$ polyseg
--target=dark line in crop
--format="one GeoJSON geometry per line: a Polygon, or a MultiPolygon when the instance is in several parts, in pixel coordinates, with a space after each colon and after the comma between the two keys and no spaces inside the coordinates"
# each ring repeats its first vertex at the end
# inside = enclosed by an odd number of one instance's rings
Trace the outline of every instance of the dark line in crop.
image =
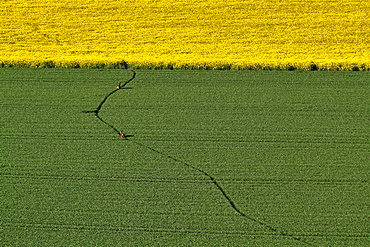
{"type": "MultiPolygon", "coordinates": [[[[132,181],[137,182],[181,182],[192,183],[209,182],[209,178],[202,179],[180,178],[168,178],[152,177],[148,178],[144,177],[140,178],[136,177],[107,176],[73,176],[54,174],[56,175],[46,174],[36,174],[20,173],[0,172],[0,176],[11,178],[19,178],[38,179],[61,180],[90,180],[111,181],[128,182],[132,181]]],[[[351,185],[355,184],[370,183],[366,180],[349,180],[311,179],[306,180],[302,179],[260,179],[231,179],[225,178],[223,179],[218,179],[219,182],[231,182],[259,184],[280,184],[301,183],[306,184],[306,183],[319,185],[331,184],[329,185],[337,184],[341,185],[345,184],[349,184],[351,185]]],[[[6,167],[4,164],[2,167],[6,167]]]]}
{"type": "Polygon", "coordinates": [[[124,83],[123,85],[119,85],[119,87],[107,94],[104,98],[100,103],[96,109],[91,111],[81,111],[84,113],[94,113],[95,116],[103,123],[112,129],[117,133],[119,134],[121,132],[111,124],[106,121],[99,116],[99,113],[103,105],[107,100],[108,98],[119,90],[122,89],[130,82],[136,77],[136,72],[132,70],[133,74],[131,78],[124,83]]]}
{"type": "MultiPolygon", "coordinates": [[[[10,228],[30,228],[43,229],[66,230],[93,231],[100,231],[123,232],[142,232],[155,233],[190,234],[197,234],[220,235],[227,235],[268,236],[273,236],[277,234],[272,233],[247,232],[239,231],[201,231],[190,229],[182,229],[156,228],[134,227],[114,227],[105,225],[91,224],[86,225],[60,224],[49,224],[33,223],[17,222],[11,221],[13,222],[3,222],[2,227],[10,228]]],[[[357,238],[369,238],[370,236],[366,234],[303,234],[299,234],[300,237],[334,237],[357,238]]]]}
{"type": "Polygon", "coordinates": [[[250,216],[249,216],[244,213],[238,208],[237,207],[233,201],[227,194],[225,191],[215,179],[215,178],[210,175],[206,172],[196,167],[178,159],[164,153],[149,146],[147,146],[139,142],[131,140],[133,142],[140,146],[141,146],[159,154],[168,158],[174,161],[182,164],[207,176],[222,194],[223,196],[228,202],[233,209],[241,216],[262,226],[277,234],[282,236],[289,237],[297,241],[299,241],[307,245],[314,246],[310,243],[305,241],[299,237],[293,235],[286,232],[279,231],[278,229],[271,226],[250,216]]]}
{"type": "Polygon", "coordinates": [[[175,229],[163,228],[165,229],[157,228],[131,227],[115,227],[100,225],[91,225],[93,224],[85,225],[80,225],[58,224],[49,224],[27,223],[13,222],[3,224],[3,226],[15,228],[24,228],[49,229],[62,230],[60,229],[69,230],[96,231],[97,230],[101,231],[124,232],[128,232],[132,231],[137,232],[167,233],[180,234],[198,234],[221,235],[230,235],[267,236],[276,235],[274,234],[249,232],[237,231],[202,231],[191,229],[175,229]]]}
{"type": "MultiPolygon", "coordinates": [[[[228,202],[235,212],[236,212],[241,216],[260,225],[277,234],[278,235],[291,238],[292,239],[308,245],[312,246],[312,244],[303,240],[299,237],[293,235],[286,232],[280,231],[278,229],[271,226],[265,223],[243,213],[235,204],[218,182],[211,175],[199,168],[160,151],[156,149],[137,141],[131,140],[134,143],[142,147],[152,151],[160,155],[170,159],[176,162],[186,166],[205,175],[216,187],[222,194],[223,196],[228,202]]],[[[103,123],[112,129],[117,133],[120,134],[117,128],[116,128],[111,124],[106,121],[99,116],[99,112],[104,104],[110,96],[125,86],[135,78],[136,72],[132,70],[133,76],[120,87],[112,91],[108,94],[105,97],[100,103],[96,109],[92,111],[82,111],[85,113],[94,113],[97,118],[103,123]]],[[[130,140],[125,137],[124,140],[130,140]]]]}
{"type": "Polygon", "coordinates": [[[107,177],[81,176],[56,175],[44,174],[36,174],[18,173],[14,174],[10,173],[0,173],[0,177],[1,176],[8,179],[20,178],[25,179],[49,180],[71,180],[80,181],[87,180],[85,181],[92,180],[100,181],[121,182],[132,182],[155,183],[208,183],[208,179],[197,179],[175,178],[155,178],[121,177],[117,176],[107,177]]]}

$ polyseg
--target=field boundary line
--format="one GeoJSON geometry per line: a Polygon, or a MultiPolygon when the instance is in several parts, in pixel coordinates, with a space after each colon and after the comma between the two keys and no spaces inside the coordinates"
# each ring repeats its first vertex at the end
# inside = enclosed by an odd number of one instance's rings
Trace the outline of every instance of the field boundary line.
{"type": "Polygon", "coordinates": [[[99,116],[99,113],[102,107],[109,97],[115,93],[119,90],[123,88],[136,77],[136,72],[133,70],[131,70],[133,73],[132,77],[128,80],[121,86],[119,81],[117,88],[106,95],[95,110],[89,111],[83,111],[83,113],[92,113],[103,123],[112,129],[122,137],[122,139],[131,141],[137,145],[156,153],[162,156],[172,160],[178,163],[188,167],[195,171],[199,172],[208,178],[221,193],[226,200],[230,205],[235,212],[244,218],[256,223],[264,227],[277,235],[283,236],[302,243],[307,245],[314,246],[314,245],[306,241],[301,238],[283,231],[255,218],[249,216],[240,210],[222,187],[216,180],[216,179],[205,171],[197,167],[187,163],[170,155],[164,153],[150,146],[144,144],[140,142],[126,138],[130,136],[126,136],[122,135],[122,132],[99,116]]]}

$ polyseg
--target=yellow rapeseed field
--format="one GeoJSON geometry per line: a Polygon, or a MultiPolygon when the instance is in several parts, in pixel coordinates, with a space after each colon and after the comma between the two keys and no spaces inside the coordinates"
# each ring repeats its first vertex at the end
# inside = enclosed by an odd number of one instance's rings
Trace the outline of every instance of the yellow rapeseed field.
{"type": "Polygon", "coordinates": [[[123,67],[127,65],[136,67],[254,69],[278,68],[285,69],[311,69],[370,70],[370,1],[356,0],[177,0],[52,0],[0,0],[0,66],[63,67],[123,67]]]}

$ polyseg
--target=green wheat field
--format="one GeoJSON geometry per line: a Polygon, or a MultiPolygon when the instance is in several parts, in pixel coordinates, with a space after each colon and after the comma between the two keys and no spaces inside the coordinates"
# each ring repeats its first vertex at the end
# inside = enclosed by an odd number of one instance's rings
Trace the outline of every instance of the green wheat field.
{"type": "Polygon", "coordinates": [[[0,191],[0,246],[316,246],[370,246],[370,240],[370,121],[370,74],[365,72],[298,71],[215,71],[137,70],[135,79],[109,97],[99,111],[100,120],[92,113],[107,95],[114,90],[119,80],[126,81],[133,75],[130,70],[66,69],[27,69],[1,68],[0,73],[1,96],[0,191]],[[128,138],[121,138],[110,126],[123,131],[128,138]]]}

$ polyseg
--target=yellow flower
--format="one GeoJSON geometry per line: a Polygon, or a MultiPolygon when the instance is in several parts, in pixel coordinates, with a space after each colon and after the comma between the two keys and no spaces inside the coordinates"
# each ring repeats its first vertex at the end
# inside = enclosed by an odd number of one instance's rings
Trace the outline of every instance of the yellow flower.
{"type": "Polygon", "coordinates": [[[3,2],[0,7],[0,66],[63,67],[122,67],[127,63],[131,66],[166,68],[263,69],[273,68],[288,69],[299,69],[370,70],[370,21],[367,17],[370,1],[312,0],[291,1],[285,0],[242,0],[238,1],[188,0],[123,1],[65,0],[58,1],[44,0],[13,0],[3,2]]]}

